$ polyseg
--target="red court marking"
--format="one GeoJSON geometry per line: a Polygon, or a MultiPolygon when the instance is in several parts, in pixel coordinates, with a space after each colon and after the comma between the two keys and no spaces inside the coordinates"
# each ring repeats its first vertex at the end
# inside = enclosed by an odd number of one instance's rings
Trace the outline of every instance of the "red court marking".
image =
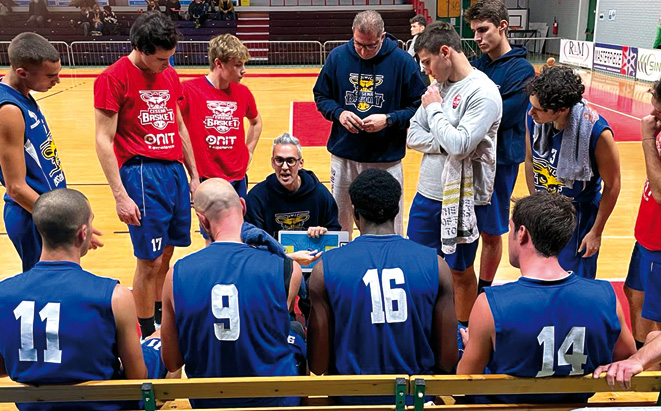
{"type": "Polygon", "coordinates": [[[317,110],[314,102],[293,102],[292,107],[292,134],[300,140],[302,146],[325,146],[330,132],[332,123],[324,118],[317,110]]]}
{"type": "Polygon", "coordinates": [[[632,141],[641,141],[640,121],[611,111],[604,110],[600,110],[599,107],[594,107],[600,115],[602,115],[608,122],[613,132],[615,142],[632,141]]]}
{"type": "Polygon", "coordinates": [[[589,102],[608,108],[609,110],[599,107],[594,107],[609,123],[612,129],[614,135],[615,141],[641,141],[640,123],[639,119],[649,114],[649,104],[632,98],[623,96],[633,94],[631,87],[635,87],[632,83],[628,83],[621,82],[618,94],[592,87],[586,85],[586,90],[584,96],[589,102]],[[631,118],[630,116],[637,117],[638,119],[631,118]]]}

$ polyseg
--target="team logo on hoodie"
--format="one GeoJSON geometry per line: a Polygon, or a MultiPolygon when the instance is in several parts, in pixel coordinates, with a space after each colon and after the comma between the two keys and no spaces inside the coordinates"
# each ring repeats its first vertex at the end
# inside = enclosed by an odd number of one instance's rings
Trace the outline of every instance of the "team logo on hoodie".
{"type": "Polygon", "coordinates": [[[354,87],[354,91],[347,91],[345,95],[345,105],[353,105],[361,112],[366,112],[373,107],[381,108],[384,101],[384,95],[381,93],[376,93],[375,89],[383,83],[383,75],[362,74],[350,73],[350,77],[349,80],[354,87]]]}
{"type": "Polygon", "coordinates": [[[310,217],[310,211],[298,211],[300,212],[278,213],[275,214],[275,218],[276,222],[280,225],[282,230],[301,230],[304,228],[304,224],[310,217]]]}

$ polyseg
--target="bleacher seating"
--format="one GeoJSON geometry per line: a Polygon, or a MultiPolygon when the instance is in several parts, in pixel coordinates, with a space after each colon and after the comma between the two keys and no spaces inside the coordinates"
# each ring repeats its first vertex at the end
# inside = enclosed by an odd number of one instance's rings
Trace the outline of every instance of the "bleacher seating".
{"type": "MultiPolygon", "coordinates": [[[[351,27],[356,11],[339,11],[317,12],[292,11],[290,12],[271,12],[269,15],[270,35],[269,39],[273,41],[318,41],[322,43],[331,40],[347,40],[352,37],[351,27]]],[[[415,15],[413,10],[406,11],[380,11],[385,24],[386,31],[392,34],[399,39],[405,41],[411,38],[409,19],[415,15]]]]}
{"type": "MultiPolygon", "coordinates": [[[[70,20],[76,20],[79,14],[75,12],[51,12],[49,16],[51,20],[44,28],[27,27],[26,22],[28,17],[27,13],[21,12],[11,13],[8,25],[0,27],[0,41],[9,41],[16,35],[26,31],[32,31],[40,34],[52,41],[65,41],[69,43],[77,41],[127,41],[130,27],[135,19],[140,15],[136,12],[116,12],[121,30],[118,35],[106,36],[84,36],[81,29],[73,28],[69,25],[70,20]]],[[[193,22],[183,21],[176,22],[182,35],[182,40],[191,41],[207,41],[215,35],[226,33],[236,34],[236,21],[223,21],[208,19],[200,29],[194,28],[193,22]]]]}
{"type": "MultiPolygon", "coordinates": [[[[330,40],[348,40],[351,36],[351,24],[356,11],[318,12],[293,11],[289,12],[269,12],[270,28],[269,41],[315,41],[324,42],[330,40]]],[[[69,25],[69,21],[78,19],[78,12],[68,12],[52,11],[50,15],[51,21],[43,28],[26,27],[27,13],[23,12],[11,13],[8,25],[0,28],[0,41],[9,41],[16,35],[25,31],[34,31],[53,41],[128,41],[129,29],[134,20],[140,15],[136,12],[116,12],[121,27],[119,35],[109,36],[85,37],[80,29],[74,29],[69,25]]],[[[182,34],[182,40],[197,41],[205,41],[218,34],[227,33],[236,34],[236,21],[223,21],[208,19],[200,29],[195,29],[192,22],[180,21],[177,24],[182,34]]],[[[414,14],[413,10],[405,11],[382,11],[387,32],[406,42],[410,37],[408,21],[414,14]]]]}

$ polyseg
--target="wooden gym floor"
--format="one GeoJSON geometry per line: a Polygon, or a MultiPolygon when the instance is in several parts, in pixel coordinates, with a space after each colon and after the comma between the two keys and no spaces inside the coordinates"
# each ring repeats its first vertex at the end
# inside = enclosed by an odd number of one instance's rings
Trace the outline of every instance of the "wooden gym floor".
{"type": "MultiPolygon", "coordinates": [[[[95,215],[94,226],[104,232],[105,247],[87,254],[82,263],[84,268],[99,275],[116,278],[126,285],[131,286],[135,267],[135,262],[127,229],[117,218],[113,199],[97,159],[94,144],[93,82],[100,69],[63,69],[61,83],[48,92],[35,94],[52,131],[67,178],[69,187],[82,191],[90,200],[95,215]]],[[[635,141],[619,142],[622,173],[622,190],[616,207],[609,220],[603,236],[598,268],[598,279],[621,279],[625,277],[634,240],[633,230],[645,177],[644,163],[639,140],[639,119],[647,114],[650,98],[646,91],[649,85],[597,74],[583,73],[584,81],[588,87],[587,96],[620,134],[629,134],[635,141]]],[[[271,145],[274,138],[289,129],[291,101],[313,101],[312,89],[319,69],[250,69],[243,81],[253,92],[264,123],[262,134],[249,170],[250,188],[273,171],[270,166],[271,145]]],[[[409,150],[404,160],[405,184],[405,222],[416,190],[421,153],[409,150]]],[[[5,232],[4,225],[0,225],[0,280],[20,272],[20,260],[5,232]]],[[[330,157],[325,147],[304,147],[305,168],[312,169],[328,187],[330,157]]],[[[505,236],[503,258],[496,277],[496,281],[508,281],[518,279],[518,271],[509,265],[507,258],[507,242],[505,236]]],[[[202,238],[197,232],[197,220],[193,218],[192,246],[176,250],[174,260],[205,246],[202,238]]],[[[526,196],[525,179],[521,166],[514,196],[526,196]]],[[[207,73],[204,69],[179,69],[182,78],[207,73]]],[[[16,410],[12,404],[0,404],[0,410],[16,410]]]]}
{"type": "MultiPolygon", "coordinates": [[[[99,275],[117,278],[125,285],[131,286],[135,264],[127,228],[116,216],[114,202],[94,150],[93,89],[94,75],[99,73],[99,69],[63,69],[61,83],[48,92],[35,94],[52,131],[67,178],[69,187],[82,191],[90,200],[95,215],[94,226],[104,232],[105,247],[89,253],[83,260],[84,268],[99,275]]],[[[250,188],[273,171],[270,166],[271,145],[274,138],[289,129],[290,107],[292,101],[313,101],[312,89],[318,69],[258,69],[250,68],[243,81],[253,92],[264,123],[262,134],[249,170],[250,188]]],[[[620,279],[625,277],[633,242],[633,229],[645,177],[644,162],[639,141],[618,142],[621,157],[622,179],[622,190],[616,207],[608,223],[602,239],[602,248],[599,259],[598,277],[604,279],[620,279]]],[[[604,75],[584,73],[584,79],[589,91],[588,99],[602,100],[608,104],[595,107],[613,126],[617,134],[621,129],[633,136],[639,136],[638,119],[646,114],[650,96],[646,91],[650,86],[604,75]],[[610,104],[613,97],[617,104],[610,104]]],[[[4,230],[4,226],[0,225],[0,280],[20,272],[20,260],[4,230]]],[[[405,223],[416,188],[421,154],[409,149],[404,160],[405,184],[405,223]]],[[[305,167],[312,170],[328,186],[330,156],[325,147],[304,147],[305,167]]],[[[507,242],[504,236],[505,249],[496,280],[515,280],[519,273],[507,262],[507,242]]],[[[174,260],[203,247],[203,241],[199,233],[192,232],[192,246],[176,249],[174,260]]],[[[527,194],[522,166],[513,195],[522,196],[527,194]]],[[[204,69],[179,69],[183,81],[189,76],[205,74],[204,69]]],[[[194,216],[192,230],[197,230],[197,222],[194,216]]]]}

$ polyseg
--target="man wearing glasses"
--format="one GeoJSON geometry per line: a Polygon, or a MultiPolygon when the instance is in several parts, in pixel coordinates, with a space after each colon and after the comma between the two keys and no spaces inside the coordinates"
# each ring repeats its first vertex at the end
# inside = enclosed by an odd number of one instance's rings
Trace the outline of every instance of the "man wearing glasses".
{"type": "MultiPolygon", "coordinates": [[[[405,156],[406,132],[410,119],[420,104],[420,98],[425,89],[418,65],[406,52],[398,47],[396,39],[385,33],[383,20],[377,11],[368,10],[357,14],[352,24],[353,38],[344,45],[334,49],[329,55],[313,89],[317,108],[325,118],[333,122],[327,146],[331,154],[331,188],[339,210],[339,220],[343,230],[353,232],[353,215],[348,189],[353,180],[365,169],[376,168],[389,171],[403,187],[403,173],[401,159],[405,156]]],[[[403,234],[403,197],[400,201],[399,213],[395,219],[395,232],[403,234]]]]}
{"type": "Polygon", "coordinates": [[[262,229],[276,238],[280,230],[307,230],[309,236],[318,237],[330,230],[341,230],[338,220],[338,209],[334,199],[328,190],[318,179],[312,171],[302,169],[304,161],[302,157],[301,147],[298,139],[285,132],[274,140],[271,164],[275,172],[267,177],[265,181],[258,184],[248,193],[246,200],[247,211],[245,217],[246,221],[262,229]]]}

